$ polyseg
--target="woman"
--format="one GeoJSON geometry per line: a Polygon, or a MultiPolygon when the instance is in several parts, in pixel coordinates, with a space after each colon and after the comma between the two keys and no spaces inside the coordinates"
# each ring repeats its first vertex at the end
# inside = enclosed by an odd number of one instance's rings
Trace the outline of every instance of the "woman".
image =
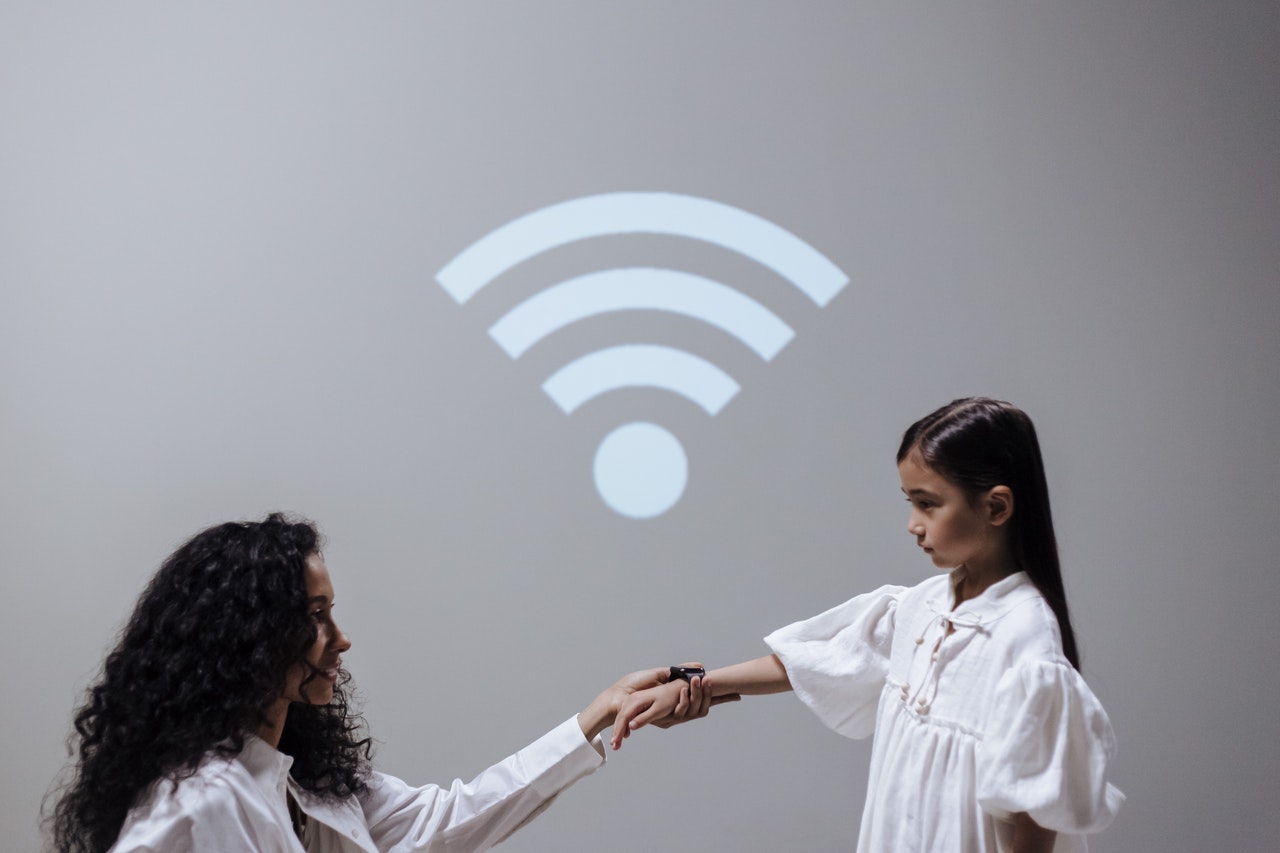
{"type": "MultiPolygon", "coordinates": [[[[547,805],[560,792],[604,762],[599,738],[628,694],[667,681],[669,668],[635,672],[601,693],[581,713],[465,785],[415,787],[370,769],[370,744],[361,717],[349,708],[341,656],[352,645],[333,620],[334,593],[314,526],[275,513],[261,522],[220,524],[197,535],[170,556],[150,582],[75,721],[79,755],[74,774],[52,815],[54,848],[59,851],[285,851],[480,850],[497,843],[547,805]]],[[[685,703],[665,721],[668,725],[705,714],[710,706],[697,678],[690,680],[685,703]]]]}

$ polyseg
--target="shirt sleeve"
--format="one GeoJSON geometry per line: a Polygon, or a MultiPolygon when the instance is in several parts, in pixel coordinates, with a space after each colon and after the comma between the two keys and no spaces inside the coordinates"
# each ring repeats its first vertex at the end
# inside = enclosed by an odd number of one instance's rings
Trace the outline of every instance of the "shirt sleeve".
{"type": "Polygon", "coordinates": [[[549,806],[558,794],[579,779],[595,771],[604,761],[603,743],[586,740],[575,716],[523,749],[487,769],[467,783],[456,779],[448,788],[434,785],[414,787],[392,776],[374,773],[360,801],[372,840],[379,850],[406,853],[413,851],[481,851],[495,845],[549,806]]]}
{"type": "Polygon", "coordinates": [[[988,728],[977,750],[977,790],[980,807],[999,818],[1026,811],[1041,827],[1071,834],[1098,832],[1109,825],[1125,799],[1123,793],[1107,781],[1108,765],[1115,752],[1114,735],[1106,712],[1074,668],[1064,662],[1033,661],[1013,667],[999,681],[988,728]]]}
{"type": "Polygon", "coordinates": [[[764,639],[783,664],[795,693],[827,726],[847,737],[862,738],[873,733],[878,704],[888,671],[897,605],[905,588],[900,586],[883,586],[873,592],[858,596],[821,614],[774,631],[764,639]]]}

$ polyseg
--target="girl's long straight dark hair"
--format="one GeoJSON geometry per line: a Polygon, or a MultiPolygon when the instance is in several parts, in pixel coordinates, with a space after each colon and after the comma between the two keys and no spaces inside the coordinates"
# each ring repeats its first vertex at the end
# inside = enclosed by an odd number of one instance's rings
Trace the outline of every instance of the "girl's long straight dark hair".
{"type": "Polygon", "coordinates": [[[1048,489],[1040,448],[1033,423],[1023,411],[1004,401],[975,397],[955,400],[914,423],[905,433],[896,458],[900,462],[917,449],[928,466],[973,496],[999,485],[1007,486],[1014,494],[1014,512],[1010,522],[1010,541],[1017,567],[1028,575],[1057,617],[1064,653],[1069,662],[1079,670],[1079,657],[1068,609],[1050,508],[1048,489]]]}

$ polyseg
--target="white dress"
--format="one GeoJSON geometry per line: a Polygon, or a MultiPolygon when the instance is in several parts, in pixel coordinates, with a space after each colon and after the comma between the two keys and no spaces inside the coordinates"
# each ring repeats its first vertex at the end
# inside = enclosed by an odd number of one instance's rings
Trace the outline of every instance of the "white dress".
{"type": "Polygon", "coordinates": [[[288,774],[293,759],[253,735],[248,737],[241,753],[229,758],[212,756],[203,762],[194,775],[176,784],[161,779],[129,814],[111,853],[374,853],[420,851],[476,851],[488,849],[546,808],[560,792],[604,763],[603,743],[585,739],[575,717],[465,784],[458,779],[450,787],[413,787],[394,777],[374,771],[363,794],[337,800],[325,800],[301,788],[288,774]],[[307,818],[301,841],[294,832],[286,798],[291,795],[307,818]]]}
{"type": "Polygon", "coordinates": [[[1012,837],[1011,815],[1026,811],[1039,825],[1059,832],[1054,853],[1073,853],[1087,849],[1083,834],[1105,829],[1125,798],[1107,779],[1107,765],[1114,752],[1114,736],[1104,709],[1064,656],[1056,617],[1026,574],[1019,571],[954,609],[951,576],[938,575],[913,588],[886,586],[811,618],[777,630],[765,639],[783,663],[796,693],[830,728],[853,739],[875,734],[867,795],[857,849],[863,853],[1009,851],[1012,837]]]}

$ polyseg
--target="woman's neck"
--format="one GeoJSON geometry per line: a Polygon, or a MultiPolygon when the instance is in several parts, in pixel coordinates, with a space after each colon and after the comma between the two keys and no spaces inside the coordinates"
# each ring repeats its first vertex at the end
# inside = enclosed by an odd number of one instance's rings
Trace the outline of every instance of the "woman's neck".
{"type": "Polygon", "coordinates": [[[265,719],[256,732],[258,737],[273,747],[278,749],[287,716],[288,708],[290,703],[288,699],[281,698],[276,700],[274,704],[266,711],[265,719]]]}

